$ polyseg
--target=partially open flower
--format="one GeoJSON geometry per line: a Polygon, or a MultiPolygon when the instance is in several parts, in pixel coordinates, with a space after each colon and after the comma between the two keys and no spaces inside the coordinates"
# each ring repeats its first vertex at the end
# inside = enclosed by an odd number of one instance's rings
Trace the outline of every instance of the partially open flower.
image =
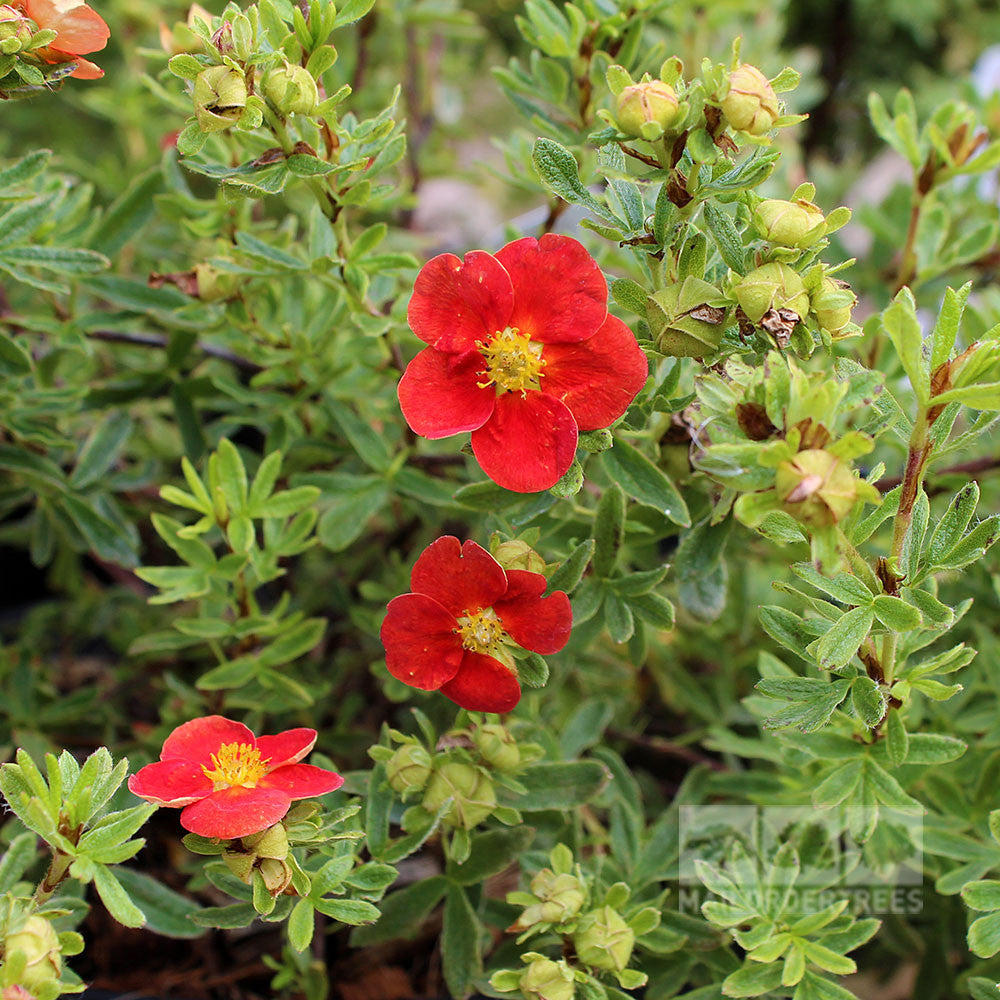
{"type": "Polygon", "coordinates": [[[164,742],[159,761],[145,766],[128,779],[128,788],[136,795],[160,806],[184,807],[179,820],[184,828],[203,837],[228,839],[256,834],[274,825],[286,815],[293,801],[330,793],[343,785],[343,778],[334,772],[300,762],[314,748],[317,731],[305,728],[292,729],[276,735],[257,737],[241,723],[216,715],[191,720],[175,729],[164,742]]]}
{"type": "Polygon", "coordinates": [[[623,414],[645,383],[649,365],[628,326],[607,312],[607,285],[598,265],[579,242],[563,235],[549,234],[512,241],[495,255],[473,250],[462,260],[448,253],[433,258],[419,272],[407,314],[414,333],[429,345],[410,362],[398,386],[401,411],[413,432],[434,440],[471,430],[471,447],[484,472],[498,485],[519,493],[550,489],[570,468],[576,456],[578,432],[606,428],[623,414]]]}
{"type": "Polygon", "coordinates": [[[304,66],[287,64],[267,71],[262,82],[262,90],[266,98],[284,115],[297,113],[308,115],[314,112],[319,102],[318,86],[312,74],[304,66]]]}
{"type": "Polygon", "coordinates": [[[2,957],[8,962],[17,952],[23,954],[26,962],[20,985],[30,990],[58,981],[61,975],[62,959],[58,935],[51,922],[43,916],[35,914],[28,917],[18,930],[7,935],[2,943],[2,957]]]}
{"type": "Polygon", "coordinates": [[[772,129],[780,115],[780,109],[778,99],[768,80],[757,67],[744,63],[730,73],[727,92],[721,103],[722,111],[729,125],[734,129],[755,136],[762,136],[772,129]]]}
{"type": "Polygon", "coordinates": [[[631,957],[635,940],[634,932],[619,913],[610,906],[604,906],[587,914],[580,920],[573,939],[575,949],[580,962],[591,967],[621,972],[626,968],[631,957]]]}
{"type": "Polygon", "coordinates": [[[423,690],[439,690],[458,705],[473,711],[508,712],[519,702],[521,691],[511,645],[543,654],[559,652],[569,639],[572,617],[568,596],[559,590],[543,598],[547,585],[544,575],[518,570],[505,571],[487,551],[471,540],[462,544],[454,536],[442,536],[420,555],[411,572],[411,592],[392,599],[380,632],[389,672],[400,681],[423,690]]]}
{"type": "Polygon", "coordinates": [[[104,75],[103,69],[80,56],[104,49],[110,36],[110,30],[102,18],[82,0],[17,0],[13,5],[23,11],[41,29],[54,30],[58,37],[48,46],[35,53],[48,64],[76,63],[76,67],[71,76],[82,79],[97,79],[104,75]]]}
{"type": "Polygon", "coordinates": [[[675,91],[669,84],[659,80],[652,80],[625,87],[618,96],[615,117],[619,127],[623,133],[638,138],[655,139],[662,134],[675,118],[679,104],[675,91]]]}
{"type": "Polygon", "coordinates": [[[759,234],[771,243],[790,248],[804,248],[815,242],[824,235],[826,219],[821,210],[814,203],[801,199],[791,201],[776,199],[768,199],[759,203],[753,214],[753,223],[759,234]]]}
{"type": "Polygon", "coordinates": [[[807,315],[810,305],[809,297],[802,278],[788,264],[773,262],[757,268],[741,279],[735,289],[735,295],[743,311],[752,322],[758,324],[768,312],[783,310],[795,314],[800,320],[807,315]]]}
{"type": "Polygon", "coordinates": [[[240,119],[246,106],[248,94],[245,78],[241,72],[226,65],[217,65],[206,68],[195,79],[193,93],[195,112],[200,130],[209,133],[228,130],[240,119]]]}
{"type": "Polygon", "coordinates": [[[435,770],[427,786],[422,803],[424,809],[431,813],[436,813],[448,799],[453,799],[452,804],[443,817],[443,822],[450,826],[470,830],[492,814],[497,805],[496,795],[492,780],[479,766],[459,761],[447,761],[435,770]]]}

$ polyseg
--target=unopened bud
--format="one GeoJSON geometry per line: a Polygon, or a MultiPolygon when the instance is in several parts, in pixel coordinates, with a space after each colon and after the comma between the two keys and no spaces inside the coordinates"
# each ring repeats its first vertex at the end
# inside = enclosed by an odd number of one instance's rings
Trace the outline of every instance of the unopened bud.
{"type": "Polygon", "coordinates": [[[839,333],[850,323],[853,309],[857,302],[857,297],[847,284],[832,278],[826,277],[811,297],[811,308],[820,327],[835,336],[839,333]]]}
{"type": "Polygon", "coordinates": [[[245,109],[248,95],[246,83],[242,72],[225,65],[210,66],[201,72],[195,80],[193,91],[195,111],[199,126],[203,132],[219,132],[227,130],[236,124],[245,109]]]}
{"type": "Polygon", "coordinates": [[[226,21],[213,33],[211,41],[213,45],[221,55],[232,55],[235,51],[235,47],[233,41],[233,28],[231,22],[226,21]]]}
{"type": "Polygon", "coordinates": [[[62,967],[61,951],[57,932],[47,918],[37,914],[28,917],[20,929],[5,938],[2,946],[5,960],[19,951],[25,956],[26,963],[19,984],[30,991],[59,980],[62,967]]]}
{"type": "Polygon", "coordinates": [[[801,319],[807,315],[810,304],[802,277],[786,264],[774,261],[755,269],[741,279],[735,290],[736,297],[743,311],[752,322],[757,323],[771,310],[786,310],[795,314],[801,319]]]}
{"type": "Polygon", "coordinates": [[[513,771],[520,765],[521,755],[517,743],[507,728],[498,724],[487,724],[477,728],[472,736],[477,748],[485,761],[499,771],[513,771]]]}
{"type": "Polygon", "coordinates": [[[419,744],[409,743],[398,748],[386,764],[386,773],[390,785],[396,792],[403,794],[408,791],[421,789],[426,785],[432,770],[432,760],[427,750],[419,744]]]}
{"type": "Polygon", "coordinates": [[[769,199],[760,203],[754,211],[753,222],[758,233],[771,243],[790,248],[804,248],[815,242],[824,234],[826,220],[821,210],[814,203],[801,199],[792,201],[769,199]]]}
{"type": "Polygon", "coordinates": [[[436,813],[450,797],[454,800],[442,820],[449,826],[471,829],[491,815],[497,804],[493,783],[487,774],[474,765],[457,761],[447,761],[432,774],[421,803],[428,812],[436,813]]]}
{"type": "Polygon", "coordinates": [[[609,905],[586,914],[580,921],[573,938],[574,946],[580,962],[594,968],[612,970],[620,972],[626,968],[631,957],[636,936],[622,916],[609,905]]]}
{"type": "Polygon", "coordinates": [[[725,310],[708,303],[721,298],[719,290],[707,282],[690,275],[685,280],[662,289],[647,299],[647,319],[658,350],[670,356],[681,357],[703,357],[715,353],[721,341],[724,329],[725,310]]]}
{"type": "Polygon", "coordinates": [[[734,129],[755,136],[762,136],[771,130],[780,115],[778,99],[768,80],[757,67],[744,63],[730,73],[727,93],[721,103],[722,111],[729,125],[734,129]]]}
{"type": "Polygon", "coordinates": [[[8,5],[0,5],[0,43],[3,47],[3,52],[10,54],[17,51],[31,40],[33,33],[31,23],[20,11],[8,5]]]}
{"type": "Polygon", "coordinates": [[[194,271],[197,297],[207,302],[223,301],[234,297],[240,288],[237,276],[222,270],[210,264],[203,262],[195,265],[194,271]]]}
{"type": "Polygon", "coordinates": [[[319,101],[318,87],[315,79],[309,71],[300,65],[287,64],[270,70],[265,74],[262,85],[264,96],[283,114],[311,114],[315,111],[319,101]]]}
{"type": "Polygon", "coordinates": [[[654,80],[626,86],[618,96],[615,117],[621,131],[628,135],[649,140],[658,138],[673,121],[677,113],[679,102],[673,87],[662,81],[654,80]]]}
{"type": "Polygon", "coordinates": [[[584,477],[582,466],[578,460],[574,459],[569,469],[550,489],[550,493],[557,497],[564,498],[575,496],[582,488],[584,477]]]}
{"type": "Polygon", "coordinates": [[[556,961],[543,957],[538,957],[528,964],[522,973],[519,986],[522,994],[527,1000],[572,1000],[575,990],[575,981],[573,971],[565,960],[556,961]]]}
{"type": "Polygon", "coordinates": [[[775,489],[787,512],[803,523],[816,527],[826,527],[836,524],[848,516],[860,498],[878,503],[879,495],[871,485],[859,479],[845,462],[825,450],[809,449],[797,453],[792,459],[782,462],[776,470],[775,489]]]}
{"type": "Polygon", "coordinates": [[[531,892],[542,901],[542,917],[548,923],[562,923],[576,916],[581,910],[586,900],[586,895],[582,884],[576,876],[566,873],[558,874],[547,868],[539,871],[530,882],[531,892]]]}
{"type": "Polygon", "coordinates": [[[540,574],[544,572],[545,566],[545,561],[533,548],[523,541],[515,539],[500,543],[492,554],[496,560],[506,570],[521,570],[540,574]]]}

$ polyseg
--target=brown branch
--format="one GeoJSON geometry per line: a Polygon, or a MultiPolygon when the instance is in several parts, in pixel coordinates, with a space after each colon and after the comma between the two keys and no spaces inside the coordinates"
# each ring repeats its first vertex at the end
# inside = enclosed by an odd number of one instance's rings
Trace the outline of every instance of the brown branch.
{"type": "MultiPolygon", "coordinates": [[[[987,457],[972,460],[934,471],[933,475],[937,476],[958,475],[973,475],[980,473],[994,471],[1000,468],[1000,457],[987,457]]],[[[903,481],[903,477],[899,475],[884,477],[876,482],[876,488],[883,492],[890,490],[900,485],[903,481]]],[[[927,491],[931,493],[938,493],[943,491],[944,487],[938,487],[927,491]]]]}
{"type": "MultiPolygon", "coordinates": [[[[92,339],[112,343],[121,343],[135,346],[165,349],[168,345],[168,338],[164,335],[148,333],[129,333],[118,331],[98,331],[88,331],[87,336],[92,339]]],[[[235,354],[227,349],[199,341],[198,348],[207,356],[226,361],[243,370],[255,374],[263,371],[264,367],[250,360],[235,354]]]]}

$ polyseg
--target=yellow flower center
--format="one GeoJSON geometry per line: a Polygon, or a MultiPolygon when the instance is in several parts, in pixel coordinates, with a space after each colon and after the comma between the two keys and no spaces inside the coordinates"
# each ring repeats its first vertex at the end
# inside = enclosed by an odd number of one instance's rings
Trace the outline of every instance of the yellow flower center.
{"type": "Polygon", "coordinates": [[[496,656],[506,635],[501,621],[491,607],[472,613],[468,612],[458,619],[459,626],[456,632],[461,636],[463,648],[482,654],[496,656]]]}
{"type": "Polygon", "coordinates": [[[524,397],[528,389],[539,390],[541,371],[546,363],[542,356],[543,345],[532,343],[529,336],[521,333],[517,328],[508,327],[496,333],[490,343],[479,341],[477,345],[486,362],[486,381],[478,383],[482,389],[494,383],[500,392],[519,391],[524,397]]]}
{"type": "Polygon", "coordinates": [[[270,758],[261,759],[260,751],[245,743],[229,743],[221,746],[216,754],[211,754],[212,770],[206,765],[201,766],[205,776],[212,780],[216,790],[229,787],[254,788],[267,771],[266,766],[270,758]]]}

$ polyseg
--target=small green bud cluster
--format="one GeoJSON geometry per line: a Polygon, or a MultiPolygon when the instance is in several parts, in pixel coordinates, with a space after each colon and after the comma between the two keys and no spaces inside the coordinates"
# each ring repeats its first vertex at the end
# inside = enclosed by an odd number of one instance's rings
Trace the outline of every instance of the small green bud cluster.
{"type": "Polygon", "coordinates": [[[63,981],[65,956],[77,954],[83,949],[83,939],[78,933],[71,931],[57,932],[51,920],[68,912],[64,909],[48,909],[43,912],[38,912],[32,899],[9,896],[4,898],[0,921],[0,989],[4,998],[15,1000],[56,1000],[70,984],[63,981]]]}
{"type": "Polygon", "coordinates": [[[721,109],[727,123],[733,129],[755,137],[765,136],[776,125],[782,113],[777,96],[769,81],[759,69],[751,64],[742,63],[729,74],[726,91],[721,103],[721,109]]]}
{"type": "Polygon", "coordinates": [[[508,930],[522,932],[519,942],[536,933],[554,926],[562,933],[572,933],[576,926],[575,920],[587,903],[589,896],[588,889],[578,865],[574,865],[572,855],[565,845],[559,844],[550,854],[550,867],[543,868],[531,878],[529,892],[520,891],[508,894],[507,902],[525,907],[521,914],[508,930]]]}
{"type": "Polygon", "coordinates": [[[545,573],[546,564],[544,559],[533,547],[541,533],[536,527],[516,538],[504,539],[497,532],[491,536],[489,549],[490,553],[505,570],[519,570],[541,574],[545,573]]]}
{"type": "Polygon", "coordinates": [[[625,137],[655,142],[669,134],[682,130],[690,105],[683,99],[684,85],[680,78],[682,67],[678,59],[669,59],[661,67],[659,78],[652,78],[648,72],[636,82],[622,65],[611,65],[607,72],[607,81],[615,100],[614,113],[603,110],[599,112],[601,118],[625,137]]]}

